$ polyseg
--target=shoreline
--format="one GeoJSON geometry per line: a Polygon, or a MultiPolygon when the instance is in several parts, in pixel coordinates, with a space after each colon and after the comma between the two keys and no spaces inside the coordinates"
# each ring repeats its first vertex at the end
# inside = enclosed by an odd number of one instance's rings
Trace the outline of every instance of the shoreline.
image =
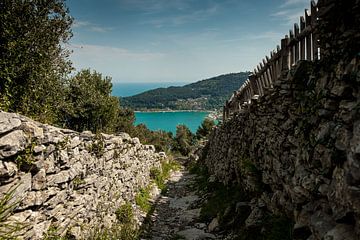
{"type": "Polygon", "coordinates": [[[140,111],[138,110],[133,112],[138,113],[163,113],[186,112],[192,112],[207,113],[207,118],[209,118],[216,121],[217,120],[221,119],[221,115],[218,111],[210,110],[172,110],[166,109],[168,110],[148,110],[140,111]]]}
{"type": "Polygon", "coordinates": [[[216,111],[210,110],[137,110],[133,112],[138,113],[140,112],[143,113],[162,112],[206,112],[213,113],[216,111]]]}

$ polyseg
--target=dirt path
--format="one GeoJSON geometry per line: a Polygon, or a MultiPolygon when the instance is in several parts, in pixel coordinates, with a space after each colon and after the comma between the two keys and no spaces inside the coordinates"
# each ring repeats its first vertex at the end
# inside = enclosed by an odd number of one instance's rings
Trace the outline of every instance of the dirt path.
{"type": "Polygon", "coordinates": [[[196,176],[183,169],[181,169],[172,173],[168,181],[168,191],[157,199],[155,203],[155,210],[150,217],[151,219],[149,229],[145,236],[140,239],[164,240],[171,239],[187,239],[191,240],[200,239],[220,239],[213,234],[207,232],[207,226],[205,223],[199,222],[201,197],[197,195],[195,184],[196,176]]]}

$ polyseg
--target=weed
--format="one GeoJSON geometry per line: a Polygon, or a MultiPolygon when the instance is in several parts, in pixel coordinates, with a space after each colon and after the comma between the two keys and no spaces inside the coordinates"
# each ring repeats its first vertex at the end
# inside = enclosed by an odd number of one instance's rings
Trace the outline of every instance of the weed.
{"type": "Polygon", "coordinates": [[[34,160],[33,152],[36,145],[36,143],[35,141],[31,141],[31,143],[25,148],[23,152],[22,152],[16,157],[15,161],[17,165],[18,168],[21,169],[25,166],[28,170],[32,168],[30,166],[33,164],[34,160]]]}
{"type": "Polygon", "coordinates": [[[126,203],[121,206],[115,211],[116,217],[119,222],[119,223],[123,224],[127,224],[132,223],[134,215],[132,207],[130,203],[126,203]]]}
{"type": "Polygon", "coordinates": [[[135,198],[136,205],[137,204],[140,208],[140,209],[147,213],[150,211],[151,207],[149,200],[150,198],[150,189],[151,185],[149,185],[149,186],[145,188],[141,188],[135,198]]]}
{"type": "Polygon", "coordinates": [[[74,189],[78,189],[80,185],[85,184],[85,180],[78,176],[74,178],[72,182],[73,182],[74,186],[74,189]]]}
{"type": "Polygon", "coordinates": [[[163,193],[167,191],[165,182],[167,178],[169,178],[171,171],[177,170],[181,167],[179,165],[176,161],[172,160],[167,161],[169,162],[163,161],[161,164],[161,169],[155,168],[150,169],[150,175],[151,179],[153,179],[156,185],[161,189],[163,193]]]}
{"type": "Polygon", "coordinates": [[[16,188],[11,189],[6,193],[4,195],[0,200],[0,240],[8,240],[17,239],[18,236],[20,231],[26,227],[26,224],[14,221],[9,223],[8,219],[11,215],[13,211],[16,207],[18,203],[18,202],[14,201],[14,194],[17,187],[14,187],[16,188]]]}

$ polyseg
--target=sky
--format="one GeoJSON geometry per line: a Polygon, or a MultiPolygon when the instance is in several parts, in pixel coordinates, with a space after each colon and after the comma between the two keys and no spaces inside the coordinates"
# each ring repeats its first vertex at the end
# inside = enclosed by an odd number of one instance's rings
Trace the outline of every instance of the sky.
{"type": "Polygon", "coordinates": [[[74,17],[73,36],[67,47],[73,51],[71,58],[76,69],[90,68],[111,77],[114,83],[167,82],[192,82],[228,73],[246,71],[252,71],[263,58],[280,43],[280,39],[284,37],[304,13],[305,8],[310,8],[310,0],[100,0],[67,0],[66,3],[70,10],[70,14],[74,17]]]}

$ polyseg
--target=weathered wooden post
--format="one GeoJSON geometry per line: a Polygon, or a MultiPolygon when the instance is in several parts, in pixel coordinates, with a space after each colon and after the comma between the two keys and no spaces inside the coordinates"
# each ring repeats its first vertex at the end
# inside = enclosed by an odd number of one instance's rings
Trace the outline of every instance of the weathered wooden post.
{"type": "Polygon", "coordinates": [[[250,86],[251,90],[253,94],[253,96],[258,95],[259,95],[259,91],[256,85],[257,85],[256,82],[256,75],[252,74],[247,78],[249,78],[250,86]]]}
{"type": "Polygon", "coordinates": [[[296,22],[294,25],[294,29],[295,41],[294,40],[295,48],[295,56],[294,63],[296,64],[299,59],[299,39],[298,41],[299,33],[299,26],[296,22]]]}
{"type": "Polygon", "coordinates": [[[288,36],[285,36],[285,38],[281,40],[281,72],[290,70],[289,69],[289,62],[288,64],[289,57],[289,53],[287,45],[288,45],[288,36]]]}
{"type": "Polygon", "coordinates": [[[316,29],[317,19],[317,7],[314,0],[312,0],[311,3],[311,19],[312,33],[312,37],[313,55],[313,60],[317,60],[318,58],[318,37],[316,33],[316,29]]]}
{"type": "MultiPolygon", "coordinates": [[[[305,38],[306,46],[306,60],[312,61],[310,60],[312,59],[311,56],[312,49],[311,40],[311,31],[309,31],[306,36],[305,38]]],[[[311,15],[310,17],[308,13],[306,8],[305,11],[305,28],[311,28],[311,15]]]]}
{"type": "MultiPolygon", "coordinates": [[[[305,60],[305,38],[303,35],[300,40],[300,58],[301,60],[305,60]]],[[[301,16],[300,19],[300,32],[301,34],[304,33],[305,25],[305,21],[303,16],[301,16]]]]}

